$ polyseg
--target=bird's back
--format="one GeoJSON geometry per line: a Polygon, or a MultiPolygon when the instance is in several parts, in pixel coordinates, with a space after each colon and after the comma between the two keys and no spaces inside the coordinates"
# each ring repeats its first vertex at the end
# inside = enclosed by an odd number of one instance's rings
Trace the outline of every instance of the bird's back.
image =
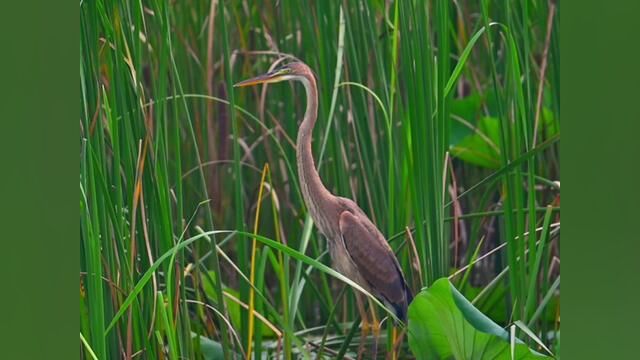
{"type": "Polygon", "coordinates": [[[393,251],[382,234],[356,203],[349,199],[339,198],[344,210],[339,217],[339,227],[341,231],[341,238],[348,253],[360,276],[361,280],[365,282],[363,285],[395,312],[397,317],[404,321],[406,317],[407,308],[412,299],[412,295],[393,251]]]}

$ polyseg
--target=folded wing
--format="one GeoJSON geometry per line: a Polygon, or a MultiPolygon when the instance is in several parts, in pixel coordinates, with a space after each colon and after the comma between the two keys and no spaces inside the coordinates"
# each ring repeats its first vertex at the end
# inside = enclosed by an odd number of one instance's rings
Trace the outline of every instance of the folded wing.
{"type": "Polygon", "coordinates": [[[401,319],[405,317],[409,293],[405,281],[394,254],[382,235],[368,219],[363,219],[348,211],[343,211],[340,217],[339,224],[342,237],[348,252],[362,277],[373,291],[373,294],[381,298],[393,306],[396,313],[401,319]]]}

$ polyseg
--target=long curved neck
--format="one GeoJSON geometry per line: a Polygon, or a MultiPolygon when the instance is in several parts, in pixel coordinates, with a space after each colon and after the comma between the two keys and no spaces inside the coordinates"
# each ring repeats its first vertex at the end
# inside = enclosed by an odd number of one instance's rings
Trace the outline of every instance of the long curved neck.
{"type": "Polygon", "coordinates": [[[305,115],[298,132],[297,141],[297,160],[298,170],[302,193],[305,201],[313,219],[324,233],[327,227],[323,214],[326,214],[331,202],[334,197],[326,188],[322,182],[315,166],[312,151],[312,135],[314,126],[317,118],[318,103],[317,89],[315,79],[310,70],[306,76],[297,77],[303,84],[306,90],[307,104],[305,115]]]}

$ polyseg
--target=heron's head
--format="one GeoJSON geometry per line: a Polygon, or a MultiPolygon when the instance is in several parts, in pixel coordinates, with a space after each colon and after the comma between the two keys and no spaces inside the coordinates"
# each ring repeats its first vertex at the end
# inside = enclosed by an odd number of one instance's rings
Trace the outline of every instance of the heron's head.
{"type": "Polygon", "coordinates": [[[279,67],[274,70],[262,75],[239,82],[234,85],[234,87],[240,87],[251,86],[261,84],[274,83],[291,80],[306,80],[311,73],[311,70],[304,64],[300,62],[292,62],[279,67]]]}

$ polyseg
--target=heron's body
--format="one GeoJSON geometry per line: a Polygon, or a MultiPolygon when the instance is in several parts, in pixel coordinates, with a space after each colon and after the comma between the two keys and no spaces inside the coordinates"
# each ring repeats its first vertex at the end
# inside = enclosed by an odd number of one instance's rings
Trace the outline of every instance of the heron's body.
{"type": "Polygon", "coordinates": [[[316,169],[312,152],[312,134],[317,116],[317,90],[315,78],[310,68],[304,63],[294,62],[276,71],[239,83],[240,86],[289,80],[300,80],[305,88],[307,96],[307,105],[304,117],[298,132],[297,143],[297,163],[302,193],[309,212],[317,226],[328,240],[329,250],[334,268],[361,286],[382,301],[402,320],[406,319],[407,308],[412,296],[395,255],[382,234],[355,202],[349,199],[333,195],[323,184],[316,169]]]}

